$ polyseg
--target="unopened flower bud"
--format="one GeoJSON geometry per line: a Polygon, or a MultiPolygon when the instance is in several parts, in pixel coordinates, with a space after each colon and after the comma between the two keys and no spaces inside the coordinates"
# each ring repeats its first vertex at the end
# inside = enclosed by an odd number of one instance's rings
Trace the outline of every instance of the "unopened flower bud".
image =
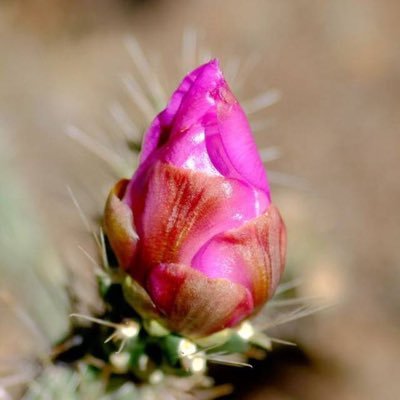
{"type": "Polygon", "coordinates": [[[236,325],[257,311],[274,294],[284,267],[286,238],[284,224],[276,207],[271,203],[270,190],[264,168],[259,156],[246,116],[224,79],[216,60],[198,68],[186,76],[171,98],[166,108],[154,120],[145,136],[139,166],[132,179],[119,182],[111,192],[106,206],[104,222],[107,236],[121,267],[142,288],[158,317],[170,330],[195,337],[201,337],[236,325]]]}

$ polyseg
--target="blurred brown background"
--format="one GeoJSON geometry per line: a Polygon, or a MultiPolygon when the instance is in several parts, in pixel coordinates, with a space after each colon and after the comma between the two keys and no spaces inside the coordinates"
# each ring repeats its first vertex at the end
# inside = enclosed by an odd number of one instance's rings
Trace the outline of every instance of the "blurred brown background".
{"type": "MultiPolygon", "coordinates": [[[[275,185],[275,200],[286,218],[289,232],[289,258],[292,275],[303,277],[302,294],[322,295],[337,306],[311,318],[290,324],[284,334],[299,342],[309,359],[282,363],[274,358],[273,378],[258,374],[255,381],[239,382],[240,399],[400,399],[399,369],[400,349],[400,253],[397,248],[400,235],[400,187],[399,183],[400,153],[400,2],[393,0],[341,0],[321,2],[306,0],[152,0],[122,1],[12,0],[0,2],[0,130],[9,142],[4,152],[10,167],[23,183],[38,218],[59,252],[79,270],[71,279],[77,287],[86,285],[76,275],[91,280],[84,257],[76,261],[76,246],[86,239],[75,210],[66,194],[65,186],[70,184],[88,215],[94,215],[100,210],[111,181],[109,169],[65,135],[65,127],[72,122],[111,143],[114,128],[105,114],[110,103],[124,95],[119,77],[134,68],[122,40],[130,33],[137,38],[165,87],[169,90],[176,85],[182,72],[181,43],[184,30],[191,27],[198,31],[202,44],[223,60],[241,59],[239,78],[246,78],[238,93],[240,101],[277,87],[283,94],[281,101],[266,111],[254,114],[254,124],[266,121],[264,128],[256,132],[257,143],[262,147],[279,146],[283,156],[267,166],[286,175],[271,174],[271,180],[285,181],[289,186],[275,185]]],[[[11,334],[14,325],[2,313],[0,347],[5,353],[27,347],[23,335],[11,334]]]]}

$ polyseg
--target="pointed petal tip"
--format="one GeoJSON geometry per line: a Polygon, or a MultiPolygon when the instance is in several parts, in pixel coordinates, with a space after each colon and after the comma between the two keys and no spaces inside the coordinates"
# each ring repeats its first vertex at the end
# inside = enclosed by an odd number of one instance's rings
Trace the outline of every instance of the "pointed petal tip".
{"type": "Polygon", "coordinates": [[[215,69],[216,69],[221,72],[219,60],[216,58],[211,59],[208,63],[211,66],[215,69]]]}
{"type": "Polygon", "coordinates": [[[215,80],[219,80],[224,79],[223,76],[222,69],[221,71],[219,60],[216,58],[214,58],[199,67],[194,70],[193,72],[197,70],[203,74],[207,74],[210,78],[214,78],[215,80]]]}
{"type": "Polygon", "coordinates": [[[212,58],[207,62],[202,65],[202,67],[209,67],[215,69],[220,69],[219,64],[219,60],[216,58],[212,58]]]}

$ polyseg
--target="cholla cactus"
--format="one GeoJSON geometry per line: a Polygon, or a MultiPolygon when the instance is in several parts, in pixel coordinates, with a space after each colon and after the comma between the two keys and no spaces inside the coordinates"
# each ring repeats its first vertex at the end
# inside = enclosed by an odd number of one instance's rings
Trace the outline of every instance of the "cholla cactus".
{"type": "MultiPolygon", "coordinates": [[[[155,118],[145,137],[138,168],[132,179],[120,181],[112,190],[106,204],[103,224],[105,233],[100,240],[105,274],[99,277],[99,286],[106,308],[105,314],[97,318],[74,314],[73,317],[87,320],[92,323],[86,327],[77,327],[68,338],[55,349],[55,360],[91,366],[99,376],[108,375],[108,386],[114,387],[116,380],[133,381],[151,391],[157,387],[171,388],[176,381],[185,382],[176,398],[184,398],[184,394],[210,385],[206,374],[208,361],[243,366],[248,365],[247,358],[254,349],[270,348],[269,340],[262,332],[255,329],[248,318],[255,314],[274,293],[284,267],[285,249],[285,228],[278,211],[272,203],[264,168],[257,152],[245,114],[227,85],[216,61],[210,61],[187,75],[173,95],[166,109],[155,118]]],[[[212,388],[206,397],[213,398],[221,394],[221,388],[212,388]]]]}
{"type": "MultiPolygon", "coordinates": [[[[144,139],[136,172],[130,180],[122,180],[115,185],[108,198],[99,235],[95,235],[102,269],[98,273],[98,285],[105,312],[96,316],[71,314],[72,331],[55,346],[47,359],[38,364],[44,368],[26,392],[24,400],[48,398],[67,399],[177,399],[212,399],[231,393],[231,385],[215,386],[207,373],[209,363],[216,363],[239,367],[249,367],[251,358],[262,358],[271,348],[272,339],[265,332],[266,328],[305,315],[315,310],[302,307],[273,321],[264,317],[265,304],[275,293],[284,268],[286,240],[284,224],[278,210],[271,202],[270,190],[262,161],[255,146],[246,116],[227,85],[216,61],[210,61],[186,76],[163,111],[155,117],[144,139]]],[[[121,179],[131,163],[109,156],[78,129],[72,128],[68,133],[110,162],[121,179]]],[[[144,79],[153,78],[137,43],[131,40],[130,45],[144,79]]],[[[143,112],[150,114],[147,99],[133,90],[131,80],[124,81],[143,112]]],[[[113,106],[112,113],[126,131],[127,116],[121,108],[113,106]]],[[[264,96],[251,106],[268,105],[275,96],[264,96]]],[[[152,86],[158,94],[159,103],[161,97],[158,84],[152,86]]],[[[136,139],[132,148],[141,149],[136,139]]]]}

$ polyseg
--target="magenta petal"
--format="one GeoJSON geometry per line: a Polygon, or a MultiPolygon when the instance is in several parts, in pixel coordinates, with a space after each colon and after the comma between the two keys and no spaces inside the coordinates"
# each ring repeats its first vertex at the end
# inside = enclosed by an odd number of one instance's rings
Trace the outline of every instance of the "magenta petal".
{"type": "Polygon", "coordinates": [[[244,224],[238,228],[229,230],[214,237],[200,249],[192,261],[191,266],[210,278],[223,278],[246,287],[253,295],[256,306],[264,303],[275,291],[284,268],[286,241],[286,234],[285,227],[278,210],[274,205],[270,205],[265,214],[244,224]]]}
{"type": "Polygon", "coordinates": [[[210,93],[215,102],[215,108],[206,116],[204,120],[208,153],[212,162],[223,176],[242,179],[259,189],[265,192],[270,200],[270,192],[265,170],[256,147],[247,118],[242,109],[230,90],[226,82],[222,79],[219,83],[218,88],[210,93]]]}
{"type": "Polygon", "coordinates": [[[165,317],[168,327],[174,331],[180,332],[190,336],[202,337],[238,323],[252,313],[254,305],[249,291],[242,286],[224,279],[211,279],[199,272],[183,264],[161,264],[153,268],[147,282],[147,289],[153,301],[165,317]]]}
{"type": "Polygon", "coordinates": [[[157,116],[146,134],[141,157],[141,164],[157,149],[164,147],[162,153],[157,155],[158,158],[177,166],[192,169],[200,169],[212,174],[218,173],[227,177],[244,180],[264,192],[269,199],[269,188],[265,171],[261,161],[246,117],[239,104],[231,92],[215,59],[191,72],[184,80],[174,93],[166,109],[157,116]]]}
{"type": "Polygon", "coordinates": [[[252,284],[252,278],[250,269],[243,259],[242,256],[235,251],[238,245],[235,240],[231,240],[225,233],[221,233],[210,239],[196,254],[192,261],[192,267],[201,272],[210,278],[223,278],[233,282],[238,283],[251,290],[252,284]]]}
{"type": "MultiPolygon", "coordinates": [[[[145,136],[141,154],[141,163],[143,163],[152,152],[167,142],[170,138],[173,131],[179,130],[183,128],[182,124],[186,123],[188,127],[198,120],[198,117],[204,115],[204,105],[197,104],[197,107],[188,111],[184,105],[188,103],[187,97],[191,97],[189,103],[192,103],[193,92],[187,96],[196,82],[198,77],[204,75],[208,78],[208,83],[214,78],[217,70],[218,72],[217,62],[214,60],[199,67],[186,76],[172,96],[167,106],[153,121],[145,136]],[[181,120],[183,117],[184,121],[181,120]]],[[[194,91],[199,91],[198,84],[194,91]]]]}
{"type": "Polygon", "coordinates": [[[263,193],[238,180],[226,179],[220,176],[211,176],[200,172],[179,168],[169,164],[159,162],[154,167],[143,192],[134,191],[133,210],[136,227],[140,238],[139,245],[141,252],[142,262],[146,260],[145,265],[151,265],[155,263],[175,263],[179,262],[189,264],[199,248],[216,234],[241,225],[245,222],[258,216],[260,208],[266,208],[267,199],[262,199],[263,193]]]}
{"type": "MultiPolygon", "coordinates": [[[[217,60],[213,60],[196,69],[186,77],[173,95],[166,109],[157,116],[146,135],[141,156],[141,163],[128,188],[127,193],[143,192],[143,183],[149,170],[158,160],[181,168],[204,172],[210,175],[218,175],[242,181],[254,188],[256,192],[260,194],[258,202],[259,216],[265,209],[261,203],[270,204],[270,193],[265,171],[257,151],[247,119],[239,104],[230,91],[219,68],[217,60]]],[[[132,196],[124,200],[132,207],[132,196]]]]}
{"type": "Polygon", "coordinates": [[[188,267],[181,267],[171,264],[161,264],[154,267],[151,272],[148,279],[147,286],[150,295],[160,311],[164,314],[169,315],[172,311],[173,307],[176,302],[176,298],[180,288],[186,279],[189,271],[188,267]]]}
{"type": "Polygon", "coordinates": [[[164,152],[160,155],[160,159],[168,163],[185,169],[189,169],[195,171],[200,171],[212,175],[220,175],[219,172],[211,161],[208,154],[205,139],[204,128],[197,124],[188,129],[186,132],[180,135],[175,135],[171,142],[164,152]]]}

